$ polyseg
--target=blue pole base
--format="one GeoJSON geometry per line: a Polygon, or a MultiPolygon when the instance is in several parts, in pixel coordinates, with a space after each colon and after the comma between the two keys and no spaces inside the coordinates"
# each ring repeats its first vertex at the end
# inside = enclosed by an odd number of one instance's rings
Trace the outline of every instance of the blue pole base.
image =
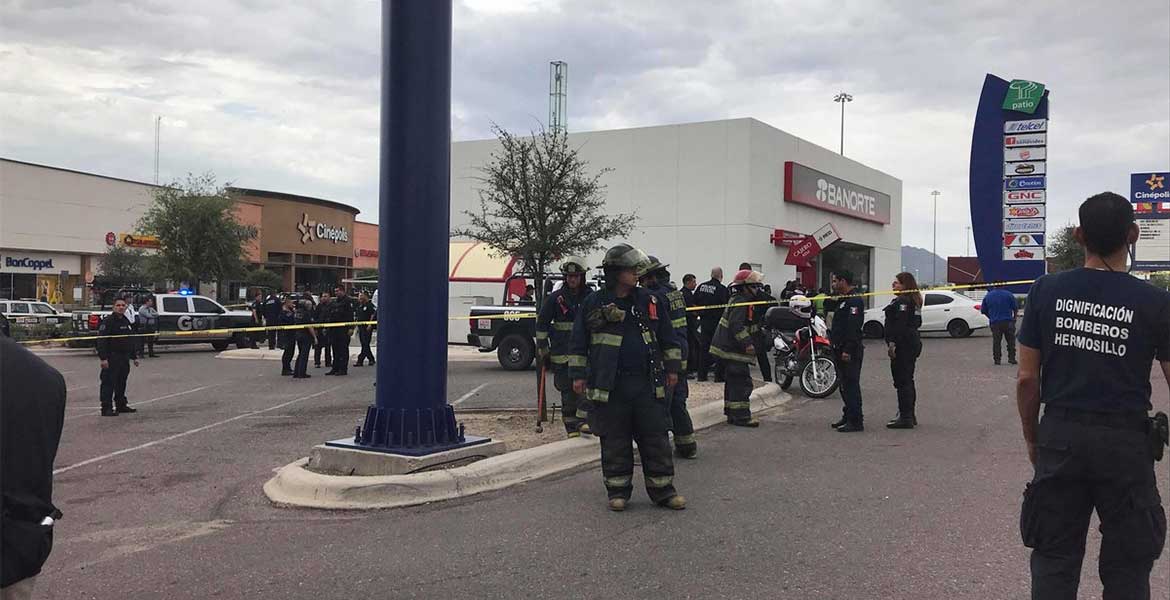
{"type": "Polygon", "coordinates": [[[463,426],[456,423],[453,406],[445,405],[438,409],[424,408],[386,408],[372,405],[367,408],[367,413],[362,426],[357,429],[353,438],[326,442],[325,446],[381,452],[413,456],[421,456],[488,442],[490,438],[465,435],[463,426]]]}

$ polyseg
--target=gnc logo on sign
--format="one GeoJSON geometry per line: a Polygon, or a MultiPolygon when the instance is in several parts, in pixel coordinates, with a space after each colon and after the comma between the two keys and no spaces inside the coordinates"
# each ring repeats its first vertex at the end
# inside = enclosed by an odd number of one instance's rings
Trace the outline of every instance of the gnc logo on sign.
{"type": "Polygon", "coordinates": [[[1004,204],[1043,204],[1046,200],[1046,192],[1043,190],[1013,190],[1004,192],[1004,204]]]}

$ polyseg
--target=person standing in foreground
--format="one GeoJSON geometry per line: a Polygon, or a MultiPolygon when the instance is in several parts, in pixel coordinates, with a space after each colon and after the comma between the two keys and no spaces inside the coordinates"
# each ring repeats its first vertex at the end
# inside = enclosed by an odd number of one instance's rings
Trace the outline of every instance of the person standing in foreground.
{"type": "MultiPolygon", "coordinates": [[[[262,304],[262,311],[266,327],[273,327],[277,325],[282,311],[282,303],[277,295],[275,290],[271,290],[262,304]]],[[[266,332],[269,350],[273,350],[277,348],[278,331],[274,329],[268,329],[266,332]]]]}
{"type": "Polygon", "coordinates": [[[131,360],[136,368],[139,364],[135,350],[136,343],[132,326],[125,315],[127,308],[127,301],[120,298],[114,301],[113,312],[104,318],[99,326],[96,346],[101,365],[100,380],[100,394],[101,416],[116,416],[121,413],[133,413],[138,411],[129,406],[125,393],[131,360]]]}
{"type": "Polygon", "coordinates": [[[62,433],[66,400],[66,383],[60,373],[30,351],[7,337],[0,337],[0,597],[23,600],[32,597],[36,578],[50,554],[53,538],[53,523],[63,515],[52,502],[53,466],[62,433]]]}
{"type": "MultiPolygon", "coordinates": [[[[282,364],[281,376],[289,376],[293,375],[292,363],[296,347],[296,330],[290,329],[279,329],[278,334],[278,345],[282,350],[281,360],[282,364]]],[[[295,303],[290,297],[282,302],[282,310],[276,324],[283,327],[295,325],[295,303]]]]}
{"type": "Polygon", "coordinates": [[[722,382],[724,378],[724,370],[721,361],[712,359],[710,352],[712,340],[724,310],[723,305],[727,304],[730,296],[728,289],[721,283],[723,276],[723,271],[721,267],[713,267],[711,271],[711,279],[698,286],[694,294],[695,304],[699,306],[716,306],[711,309],[700,311],[701,331],[697,369],[697,381],[707,381],[713,362],[715,381],[722,382]]]}
{"type": "MultiPolygon", "coordinates": [[[[669,315],[678,342],[682,350],[682,358],[681,373],[685,373],[688,365],[689,349],[685,343],[687,336],[687,324],[686,305],[683,294],[670,285],[670,274],[666,266],[653,256],[649,256],[649,263],[644,267],[640,282],[643,287],[659,296],[659,304],[669,308],[669,315]]],[[[674,387],[666,391],[676,455],[682,458],[692,459],[697,457],[697,443],[694,433],[693,422],[686,405],[689,394],[689,387],[684,375],[674,387]]]]}
{"type": "Polygon", "coordinates": [[[569,257],[559,266],[563,276],[564,285],[547,296],[537,316],[535,331],[539,365],[547,365],[553,372],[554,386],[561,394],[562,421],[568,437],[573,438],[591,432],[587,422],[588,408],[586,398],[574,391],[569,374],[569,349],[573,326],[582,302],[591,290],[585,285],[586,261],[578,257],[569,257]]]}
{"type": "MultiPolygon", "coordinates": [[[[352,325],[332,327],[328,330],[332,348],[333,369],[325,375],[343,376],[348,374],[349,344],[352,334],[352,325]]],[[[335,289],[335,294],[328,312],[332,323],[350,323],[354,322],[355,305],[352,299],[347,295],[344,287],[338,285],[335,289]]]]}
{"type": "Polygon", "coordinates": [[[1031,548],[1032,599],[1076,599],[1090,518],[1094,508],[1100,517],[1101,545],[1098,571],[1104,588],[1103,599],[1150,599],[1149,575],[1165,544],[1166,520],[1152,463],[1162,457],[1167,439],[1166,414],[1160,413],[1151,420],[1151,365],[1156,360],[1170,383],[1170,294],[1125,273],[1129,246],[1140,236],[1131,204],[1121,196],[1108,192],[1089,197],[1079,208],[1079,224],[1073,236],[1085,249],[1084,268],[1043,276],[1031,288],[1020,333],[1017,400],[1022,429],[1034,475],[1024,492],[1019,525],[1024,545],[1031,548]],[[1041,403],[1045,405],[1044,418],[1037,423],[1041,403]]]}
{"type": "MultiPolygon", "coordinates": [[[[864,354],[862,331],[864,320],[865,305],[862,299],[854,296],[840,299],[835,310],[830,333],[830,341],[838,363],[840,387],[844,405],[842,418],[832,425],[839,433],[864,432],[864,422],[860,379],[864,354]]],[[[834,285],[837,294],[843,296],[853,295],[855,289],[853,284],[854,276],[850,271],[843,270],[835,273],[834,285]]]]}
{"type": "Polygon", "coordinates": [[[1016,319],[1018,315],[1018,305],[1013,294],[994,284],[982,301],[981,312],[989,318],[993,344],[993,360],[995,365],[1001,365],[1001,339],[1006,340],[1009,364],[1016,365],[1016,319]]]}
{"type": "MultiPolygon", "coordinates": [[[[363,362],[368,359],[371,366],[376,364],[375,356],[370,346],[375,325],[358,325],[357,328],[361,349],[354,366],[359,367],[363,366],[363,362]]],[[[355,310],[355,321],[377,321],[377,310],[375,305],[371,303],[369,297],[364,291],[358,294],[358,304],[355,310]]]]}
{"type": "Polygon", "coordinates": [[[779,305],[778,301],[771,293],[770,286],[765,285],[758,289],[754,296],[753,301],[761,301],[766,303],[753,306],[754,329],[753,342],[756,352],[757,360],[761,373],[761,377],[764,382],[773,382],[773,373],[769,358],[769,353],[772,348],[772,343],[763,328],[765,315],[768,308],[779,305]]]}
{"type": "Polygon", "coordinates": [[[896,275],[892,287],[895,294],[890,304],[885,307],[884,335],[891,364],[891,374],[897,394],[898,414],[885,427],[892,429],[912,429],[917,425],[916,412],[916,391],[914,375],[917,360],[923,350],[919,332],[922,322],[921,314],[923,299],[914,276],[906,271],[896,275]]]}
{"type": "Polygon", "coordinates": [[[686,502],[673,486],[674,469],[668,432],[670,421],[666,400],[668,391],[677,384],[681,363],[681,350],[665,306],[661,306],[657,295],[637,286],[637,279],[648,258],[642,251],[623,243],[608,249],[602,264],[606,287],[586,297],[575,319],[570,342],[569,371],[576,394],[584,394],[595,405],[589,414],[591,429],[600,439],[602,468],[610,511],[624,511],[631,496],[634,463],[633,443],[637,441],[647,493],[654,504],[676,510],[685,509],[686,502]]]}
{"type": "Polygon", "coordinates": [[[750,365],[757,361],[754,342],[758,328],[755,312],[761,308],[756,305],[741,305],[756,301],[762,287],[762,274],[749,270],[741,270],[736,275],[730,288],[733,294],[719,321],[713,337],[710,352],[724,364],[724,411],[729,424],[746,427],[759,427],[759,421],[751,415],[750,397],[753,387],[750,374],[750,365]]]}
{"type": "Polygon", "coordinates": [[[314,327],[309,327],[313,322],[313,306],[311,298],[307,295],[296,303],[294,313],[294,324],[302,326],[294,331],[297,351],[292,377],[296,379],[311,378],[307,373],[307,369],[310,352],[318,334],[314,327]]]}
{"type": "Polygon", "coordinates": [[[686,374],[688,378],[692,377],[697,370],[697,364],[701,354],[699,350],[699,318],[698,311],[688,309],[696,305],[694,292],[697,287],[697,279],[695,275],[688,273],[683,276],[683,287],[681,291],[687,308],[686,315],[688,340],[688,360],[686,374]]]}

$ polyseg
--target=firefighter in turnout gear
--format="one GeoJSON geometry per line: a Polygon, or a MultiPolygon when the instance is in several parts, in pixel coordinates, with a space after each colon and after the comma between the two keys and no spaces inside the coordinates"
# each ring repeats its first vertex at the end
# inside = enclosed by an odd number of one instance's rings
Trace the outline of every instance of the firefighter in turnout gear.
{"type": "MultiPolygon", "coordinates": [[[[688,328],[686,302],[682,292],[670,285],[670,274],[666,266],[655,257],[650,255],[649,261],[640,280],[641,285],[650,291],[659,295],[659,303],[669,307],[669,316],[682,352],[681,373],[686,373],[690,356],[689,346],[686,341],[688,337],[688,328]]],[[[689,390],[685,375],[673,389],[666,392],[676,453],[679,457],[691,459],[697,457],[697,443],[695,439],[693,423],[686,406],[689,390]]]]}
{"type": "Polygon", "coordinates": [[[637,279],[649,259],[643,252],[627,244],[620,244],[608,250],[603,261],[606,288],[588,295],[576,315],[570,343],[569,372],[576,393],[585,395],[594,404],[588,418],[593,432],[600,437],[602,468],[610,511],[624,511],[631,495],[634,464],[633,443],[638,445],[647,494],[656,505],[677,510],[684,509],[687,501],[673,487],[673,462],[669,437],[670,418],[666,401],[668,391],[678,383],[682,357],[681,348],[670,319],[669,310],[654,293],[637,286],[637,279]]]}
{"type": "Polygon", "coordinates": [[[574,322],[582,302],[589,293],[589,288],[585,285],[586,264],[583,258],[570,257],[561,264],[560,269],[564,277],[564,285],[546,297],[536,323],[536,340],[538,356],[541,363],[549,366],[554,374],[554,385],[561,394],[562,421],[569,437],[578,437],[582,434],[589,434],[590,430],[587,421],[587,402],[583,396],[575,392],[569,374],[569,346],[574,322]]]}
{"type": "Polygon", "coordinates": [[[730,424],[747,427],[759,427],[759,421],[751,415],[750,396],[753,388],[750,373],[750,365],[757,362],[756,350],[753,343],[759,329],[759,321],[755,317],[756,311],[766,310],[767,306],[759,305],[742,306],[741,304],[757,301],[763,285],[763,274],[750,270],[740,270],[730,287],[732,294],[729,305],[724,311],[713,337],[710,353],[725,362],[724,401],[725,413],[730,424]]]}

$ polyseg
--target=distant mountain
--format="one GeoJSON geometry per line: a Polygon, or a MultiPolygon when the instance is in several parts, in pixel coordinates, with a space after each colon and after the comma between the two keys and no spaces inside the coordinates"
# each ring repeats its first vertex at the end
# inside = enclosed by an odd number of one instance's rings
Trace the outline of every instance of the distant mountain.
{"type": "Polygon", "coordinates": [[[934,283],[942,284],[946,282],[947,274],[947,263],[945,258],[938,257],[928,250],[910,246],[901,246],[901,253],[902,266],[904,270],[915,274],[920,285],[930,285],[934,283]],[[933,281],[936,272],[932,269],[937,269],[937,281],[933,281]]]}

